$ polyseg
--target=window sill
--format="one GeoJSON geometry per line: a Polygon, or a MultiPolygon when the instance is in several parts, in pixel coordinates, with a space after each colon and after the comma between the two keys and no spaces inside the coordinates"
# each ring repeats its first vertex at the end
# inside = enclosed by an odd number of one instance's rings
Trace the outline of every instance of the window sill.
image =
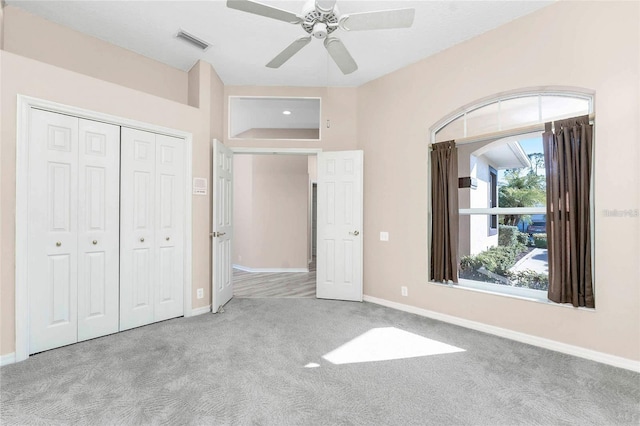
{"type": "Polygon", "coordinates": [[[458,284],[446,283],[441,283],[429,281],[430,284],[468,291],[471,291],[511,298],[539,303],[551,306],[555,306],[580,310],[590,312],[596,312],[595,308],[580,307],[576,308],[572,305],[568,303],[564,304],[556,303],[549,300],[547,296],[547,292],[542,290],[535,290],[526,288],[514,287],[463,279],[460,279],[458,284]]]}

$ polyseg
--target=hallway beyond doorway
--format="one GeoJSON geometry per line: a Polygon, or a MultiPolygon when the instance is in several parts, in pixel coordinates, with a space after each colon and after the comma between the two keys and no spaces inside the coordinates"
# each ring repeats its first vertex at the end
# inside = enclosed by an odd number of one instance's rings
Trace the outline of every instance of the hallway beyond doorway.
{"type": "Polygon", "coordinates": [[[316,264],[315,256],[313,260],[309,265],[309,272],[295,272],[261,273],[248,272],[233,268],[234,297],[243,298],[316,298],[316,264]]]}

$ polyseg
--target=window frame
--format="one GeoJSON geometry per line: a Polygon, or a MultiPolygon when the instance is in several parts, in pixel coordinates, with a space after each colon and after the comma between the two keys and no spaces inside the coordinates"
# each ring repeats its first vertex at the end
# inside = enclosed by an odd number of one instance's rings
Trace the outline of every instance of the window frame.
{"type": "MultiPolygon", "coordinates": [[[[488,190],[489,194],[489,208],[498,208],[498,173],[496,169],[490,166],[489,167],[489,174],[490,182],[488,190]]],[[[497,235],[498,231],[498,215],[488,215],[488,236],[492,236],[497,235]]]]}
{"type": "MultiPolygon", "coordinates": [[[[436,133],[453,121],[467,113],[487,105],[497,102],[521,97],[540,96],[564,96],[588,100],[590,120],[595,121],[595,91],[578,87],[554,86],[519,89],[495,94],[475,101],[454,111],[437,122],[430,129],[429,149],[427,149],[427,165],[431,164],[431,145],[436,143],[436,133]]],[[[445,284],[429,280],[431,272],[431,265],[427,261],[427,283],[435,285],[486,292],[503,296],[521,298],[538,302],[550,303],[546,291],[523,288],[506,287],[500,284],[482,283],[477,284],[460,282],[454,287],[453,281],[445,284]]],[[[543,119],[538,123],[525,123],[521,126],[486,134],[466,135],[466,122],[464,126],[465,136],[454,140],[459,144],[463,144],[500,139],[511,137],[525,138],[538,135],[545,130],[544,123],[570,117],[576,114],[543,119]]],[[[521,214],[547,214],[546,207],[536,207],[504,208],[500,207],[488,208],[459,209],[459,215],[483,214],[490,215],[521,214]]],[[[429,259],[432,230],[431,187],[431,176],[430,171],[427,175],[427,251],[429,259]]],[[[595,207],[594,192],[594,173],[591,175],[591,203],[590,216],[594,218],[595,207]]],[[[595,250],[594,237],[591,241],[592,263],[592,276],[595,276],[595,250]]],[[[594,236],[595,221],[591,220],[591,232],[594,236]]],[[[595,155],[592,159],[592,168],[595,161],[595,155]]],[[[540,120],[543,115],[539,112],[540,120]]],[[[596,289],[594,284],[594,294],[596,289]]]]}

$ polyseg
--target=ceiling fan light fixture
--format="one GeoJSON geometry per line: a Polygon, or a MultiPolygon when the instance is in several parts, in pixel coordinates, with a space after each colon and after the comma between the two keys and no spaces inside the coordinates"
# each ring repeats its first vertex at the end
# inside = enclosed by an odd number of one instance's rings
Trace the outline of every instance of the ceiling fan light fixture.
{"type": "Polygon", "coordinates": [[[314,24],[312,35],[317,39],[322,39],[320,40],[327,38],[328,33],[327,28],[327,24],[323,22],[318,22],[314,24]]]}

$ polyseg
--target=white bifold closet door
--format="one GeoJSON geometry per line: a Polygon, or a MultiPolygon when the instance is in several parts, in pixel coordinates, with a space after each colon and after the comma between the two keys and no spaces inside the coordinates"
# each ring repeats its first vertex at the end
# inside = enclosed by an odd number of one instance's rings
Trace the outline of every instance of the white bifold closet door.
{"type": "Polygon", "coordinates": [[[28,264],[29,324],[30,333],[29,352],[34,353],[118,331],[118,319],[119,155],[119,127],[35,109],[30,111],[29,146],[28,226],[28,264]]]}
{"type": "Polygon", "coordinates": [[[183,250],[185,214],[184,143],[182,139],[122,127],[121,166],[120,318],[120,329],[123,330],[183,315],[184,282],[184,254],[183,250]]]}

